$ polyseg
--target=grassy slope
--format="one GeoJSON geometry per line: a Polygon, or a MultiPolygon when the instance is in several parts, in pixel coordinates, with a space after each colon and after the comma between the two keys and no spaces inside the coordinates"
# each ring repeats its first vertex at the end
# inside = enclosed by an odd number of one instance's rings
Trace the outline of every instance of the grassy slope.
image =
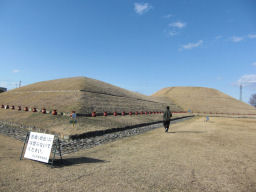
{"type": "Polygon", "coordinates": [[[6,104],[18,106],[18,105],[32,107],[42,108],[44,107],[48,110],[56,109],[61,112],[70,112],[74,110],[79,113],[91,113],[92,111],[101,112],[108,111],[106,112],[137,111],[143,110],[146,111],[163,110],[166,105],[170,105],[174,111],[179,111],[182,109],[168,101],[156,100],[151,97],[136,93],[96,80],[84,77],[77,77],[73,78],[70,78],[47,81],[37,83],[26,86],[0,94],[0,104],[6,104]]]}
{"type": "Polygon", "coordinates": [[[153,96],[162,97],[167,97],[171,99],[174,103],[180,106],[186,110],[190,109],[194,112],[211,112],[216,113],[214,112],[222,113],[220,112],[229,113],[252,114],[256,114],[256,109],[251,106],[245,103],[235,99],[217,90],[209,88],[197,87],[171,87],[169,88],[165,88],[155,93],[153,96]]]}
{"type": "MultiPolygon", "coordinates": [[[[40,82],[26,86],[3,93],[0,96],[0,104],[6,104],[23,107],[27,106],[31,108],[35,107],[39,109],[44,107],[48,110],[56,109],[60,112],[70,113],[73,109],[78,113],[90,113],[94,111],[101,113],[105,111],[110,112],[148,111],[163,111],[168,104],[174,112],[182,110],[169,100],[151,97],[136,93],[96,80],[84,77],[76,77],[74,78],[69,78],[40,82]]],[[[98,117],[94,118],[88,117],[78,117],[78,124],[73,128],[69,122],[71,118],[63,116],[54,116],[47,114],[20,111],[0,109],[0,120],[11,122],[44,129],[61,134],[66,135],[81,133],[92,131],[138,124],[149,122],[158,121],[162,119],[161,115],[135,116],[131,117],[127,116],[123,117],[120,116],[116,117],[111,116],[105,117],[98,117]]]]}

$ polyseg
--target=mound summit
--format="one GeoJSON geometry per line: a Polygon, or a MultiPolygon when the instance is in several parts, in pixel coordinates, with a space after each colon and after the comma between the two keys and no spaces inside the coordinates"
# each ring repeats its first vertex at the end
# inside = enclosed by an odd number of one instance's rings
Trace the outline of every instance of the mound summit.
{"type": "Polygon", "coordinates": [[[192,112],[221,113],[226,113],[230,114],[234,113],[239,114],[256,114],[255,108],[249,105],[223,93],[215,89],[210,88],[198,87],[170,87],[159,90],[151,96],[158,97],[162,97],[169,98],[172,102],[181,107],[185,110],[192,110],[192,112]]]}

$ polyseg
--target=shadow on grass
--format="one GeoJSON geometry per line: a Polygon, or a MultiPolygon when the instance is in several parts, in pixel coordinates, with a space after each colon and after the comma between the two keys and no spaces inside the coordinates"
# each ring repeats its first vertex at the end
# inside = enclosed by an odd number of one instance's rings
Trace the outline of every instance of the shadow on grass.
{"type": "Polygon", "coordinates": [[[83,164],[96,163],[105,163],[108,161],[97,159],[86,157],[69,158],[65,158],[65,156],[62,160],[60,159],[55,159],[54,162],[54,167],[59,168],[57,167],[71,166],[79,164],[83,164]]]}
{"type": "Polygon", "coordinates": [[[176,132],[172,131],[167,132],[169,133],[173,133],[171,134],[178,133],[205,133],[205,131],[174,131],[176,132]]]}

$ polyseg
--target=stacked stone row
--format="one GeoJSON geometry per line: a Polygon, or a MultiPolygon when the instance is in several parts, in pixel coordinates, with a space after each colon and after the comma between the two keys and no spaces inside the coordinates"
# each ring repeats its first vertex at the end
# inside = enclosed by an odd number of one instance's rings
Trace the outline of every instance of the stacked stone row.
{"type": "MultiPolygon", "coordinates": [[[[112,132],[97,136],[97,134],[91,134],[91,136],[78,139],[73,139],[69,138],[63,139],[59,138],[60,140],[61,151],[63,155],[75,152],[82,149],[86,149],[91,148],[98,145],[116,140],[123,137],[128,137],[133,135],[137,135],[153,129],[158,128],[162,126],[162,121],[157,121],[159,122],[153,122],[150,124],[144,126],[140,126],[133,128],[124,128],[123,130],[117,131],[112,132]]],[[[1,122],[0,120],[0,133],[17,139],[24,142],[27,134],[28,130],[36,130],[39,132],[41,131],[31,127],[19,126],[15,124],[6,122],[1,122]]],[[[172,121],[176,121],[184,119],[194,117],[192,116],[187,116],[183,117],[180,117],[172,119],[172,121]]]]}

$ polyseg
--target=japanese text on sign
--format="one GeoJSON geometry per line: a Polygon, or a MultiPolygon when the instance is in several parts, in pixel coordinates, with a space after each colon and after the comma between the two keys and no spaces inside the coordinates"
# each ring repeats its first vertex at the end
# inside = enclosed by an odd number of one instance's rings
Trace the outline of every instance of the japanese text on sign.
{"type": "Polygon", "coordinates": [[[34,132],[30,132],[30,134],[26,150],[24,157],[30,159],[39,161],[43,162],[48,163],[50,155],[53,142],[54,139],[54,135],[39,133],[34,132]]]}

